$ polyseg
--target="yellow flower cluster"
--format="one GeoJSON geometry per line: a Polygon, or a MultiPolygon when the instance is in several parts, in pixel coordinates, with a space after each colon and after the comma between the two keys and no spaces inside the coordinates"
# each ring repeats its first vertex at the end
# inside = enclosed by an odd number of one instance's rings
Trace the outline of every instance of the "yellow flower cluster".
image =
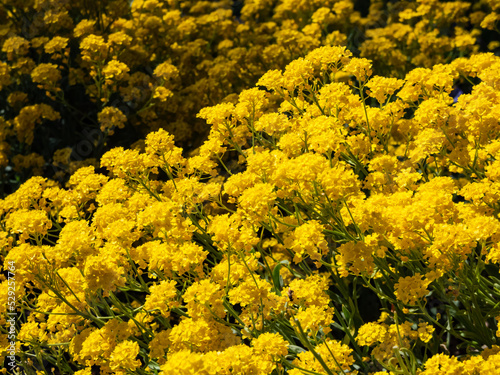
{"type": "MultiPolygon", "coordinates": [[[[345,62],[338,59],[338,51],[327,56],[320,52],[305,64],[299,58],[321,46],[348,46],[364,59],[352,61],[346,71],[362,82],[374,71],[381,76],[369,83],[367,94],[379,101],[389,99],[402,83],[401,79],[414,67],[432,67],[475,52],[498,51],[500,42],[483,43],[498,29],[498,5],[492,0],[474,2],[433,0],[396,4],[380,0],[364,10],[365,3],[354,0],[303,1],[293,0],[263,1],[247,0],[240,11],[231,12],[232,2],[228,0],[209,2],[188,0],[176,1],[143,0],[131,2],[124,0],[85,3],[60,0],[56,3],[9,0],[0,6],[4,28],[0,36],[0,92],[13,100],[24,94],[23,107],[45,105],[60,116],[44,116],[23,126],[16,123],[23,106],[11,104],[0,117],[6,121],[6,132],[2,131],[0,161],[4,165],[12,163],[16,155],[26,156],[36,151],[45,162],[34,169],[30,163],[20,164],[14,173],[24,181],[33,174],[64,179],[80,166],[96,165],[111,137],[116,138],[118,144],[131,144],[151,131],[164,128],[176,137],[177,142],[191,149],[199,145],[193,138],[206,136],[209,130],[205,123],[194,116],[204,107],[218,103],[234,104],[238,94],[254,85],[264,73],[269,72],[265,80],[271,86],[280,83],[277,71],[291,64],[284,76],[290,91],[295,83],[299,85],[316,70],[330,68],[333,74],[345,62]],[[69,147],[78,150],[83,134],[92,145],[74,154],[70,164],[62,167],[54,158],[55,151],[69,147]],[[42,144],[57,143],[38,151],[31,143],[35,133],[42,144]],[[16,145],[10,143],[17,137],[16,145]]],[[[246,117],[260,105],[255,101],[236,108],[236,114],[246,117]]]]}
{"type": "MultiPolygon", "coordinates": [[[[72,147],[61,147],[51,157],[54,164],[73,172],[66,183],[33,176],[0,202],[0,261],[5,272],[16,273],[15,287],[5,275],[0,278],[0,345],[8,348],[9,297],[15,296],[15,310],[20,312],[17,354],[35,373],[56,362],[60,373],[92,374],[97,366],[102,374],[370,374],[493,374],[499,358],[500,173],[500,58],[492,53],[471,54],[481,27],[494,29],[498,8],[493,0],[480,3],[421,1],[400,6],[375,1],[364,18],[350,1],[245,1],[240,22],[233,20],[229,1],[110,1],[99,2],[99,10],[81,8],[80,2],[42,1],[14,7],[33,16],[28,30],[1,33],[4,61],[0,63],[0,89],[9,88],[7,117],[0,117],[1,142],[31,145],[42,121],[58,122],[71,113],[83,131],[90,122],[106,136],[91,140],[102,149],[114,131],[152,131],[139,143],[107,149],[99,160],[71,162],[72,147]],[[360,46],[361,58],[346,48],[352,24],[366,31],[367,38],[360,46]],[[203,133],[209,127],[208,138],[194,151],[175,146],[175,140],[187,140],[186,132],[203,133]],[[23,80],[30,80],[44,99],[39,103],[19,91],[23,80]],[[81,109],[72,107],[64,85],[83,99],[81,109]],[[385,5],[387,9],[387,26],[375,23],[385,5]]],[[[28,147],[11,161],[18,167],[43,167],[43,159],[28,147]]],[[[15,18],[11,10],[0,17],[15,18]]]]}
{"type": "MultiPolygon", "coordinates": [[[[42,344],[67,339],[72,360],[85,366],[100,365],[102,371],[132,371],[147,365],[145,354],[137,348],[146,346],[163,373],[179,372],[220,373],[239,371],[266,374],[278,368],[291,371],[345,371],[368,365],[362,358],[369,352],[335,341],[331,335],[342,329],[360,346],[368,347],[374,361],[394,370],[404,368],[408,350],[438,342],[443,331],[440,314],[456,319],[446,311],[431,315],[424,306],[435,297],[466,303],[475,289],[470,272],[477,262],[498,269],[499,253],[495,240],[499,237],[496,160],[500,148],[493,136],[499,132],[495,108],[500,105],[493,76],[473,86],[470,94],[462,94],[456,103],[449,97],[451,84],[459,76],[476,77],[499,60],[487,53],[434,69],[443,79],[431,85],[426,70],[411,71],[403,81],[370,77],[370,62],[352,57],[344,47],[322,47],[259,82],[271,92],[253,89],[243,92],[236,104],[222,104],[206,108],[199,114],[213,125],[210,136],[198,155],[184,157],[169,133],[163,130],[149,134],[143,150],[116,148],[104,154],[100,165],[111,172],[110,178],[95,172],[93,166],[79,169],[64,188],[40,178],[31,178],[21,189],[1,202],[5,230],[4,263],[16,262],[24,288],[34,286],[42,292],[25,308],[59,311],[61,315],[34,314],[21,328],[23,341],[39,337],[42,344]],[[360,325],[354,283],[361,283],[392,304],[378,321],[360,325]],[[306,351],[289,359],[286,347],[299,343],[306,351]],[[340,72],[353,75],[350,85],[333,81],[340,72]],[[207,177],[203,164],[212,163],[216,177],[207,177]],[[268,351],[261,348],[263,338],[273,341],[268,351]],[[227,162],[231,152],[240,159],[227,162]],[[369,104],[370,94],[378,100],[369,104]]],[[[421,367],[424,372],[432,371],[446,359],[434,356],[421,367]]],[[[496,330],[483,330],[484,340],[494,340],[496,330]]],[[[458,332],[467,332],[467,324],[457,316],[458,332]]],[[[483,306],[495,310],[494,299],[483,306]]],[[[481,293],[493,293],[486,283],[481,293]]],[[[489,366],[489,359],[473,366],[489,366]]],[[[470,362],[456,362],[457,370],[470,362]]],[[[484,271],[473,268],[477,278],[484,271]]]]}

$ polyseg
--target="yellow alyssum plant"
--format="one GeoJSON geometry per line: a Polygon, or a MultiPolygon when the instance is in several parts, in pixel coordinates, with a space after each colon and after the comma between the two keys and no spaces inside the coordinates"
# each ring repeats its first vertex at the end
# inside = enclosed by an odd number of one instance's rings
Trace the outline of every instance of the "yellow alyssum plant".
{"type": "MultiPolygon", "coordinates": [[[[343,46],[325,46],[289,63],[283,71],[271,70],[257,82],[257,86],[241,92],[236,103],[226,102],[202,109],[197,115],[211,125],[210,136],[195,155],[186,156],[166,130],[160,130],[147,135],[144,150],[114,148],[101,157],[102,174],[90,166],[76,170],[65,187],[41,177],[30,178],[19,190],[0,201],[2,263],[15,266],[18,321],[18,360],[25,373],[50,373],[53,367],[64,373],[90,374],[97,366],[102,374],[338,374],[342,373],[381,374],[383,369],[398,374],[491,373],[498,363],[500,229],[498,200],[500,132],[499,58],[491,53],[456,59],[449,64],[415,69],[399,80],[373,75],[372,61],[355,57],[343,46]],[[449,94],[460,79],[471,81],[472,89],[455,100],[449,94]],[[372,308],[362,296],[374,300],[372,308]]],[[[2,347],[8,346],[6,331],[8,279],[0,283],[2,347]]]]}
{"type": "MultiPolygon", "coordinates": [[[[261,76],[269,70],[284,69],[287,64],[321,46],[345,45],[357,56],[372,59],[375,74],[400,78],[416,67],[429,68],[475,52],[498,51],[498,4],[493,0],[469,1],[371,1],[368,9],[364,0],[328,0],[318,1],[286,0],[268,1],[246,0],[239,10],[236,2],[225,0],[216,1],[170,0],[4,0],[0,6],[0,98],[4,104],[0,118],[0,159],[1,173],[0,196],[4,197],[17,189],[20,184],[33,176],[47,177],[64,183],[79,168],[91,165],[97,167],[103,154],[114,146],[141,147],[145,134],[165,128],[187,152],[194,150],[208,136],[209,126],[195,115],[202,109],[224,101],[235,104],[241,91],[253,86],[261,76]]],[[[384,85],[397,88],[397,81],[384,85]]],[[[384,94],[378,91],[375,98],[382,99],[384,94]]]]}

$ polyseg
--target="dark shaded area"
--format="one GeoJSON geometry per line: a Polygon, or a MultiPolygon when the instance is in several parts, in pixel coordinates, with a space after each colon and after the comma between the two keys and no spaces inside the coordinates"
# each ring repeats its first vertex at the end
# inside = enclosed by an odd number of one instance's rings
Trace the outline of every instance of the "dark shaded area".
{"type": "Polygon", "coordinates": [[[371,1],[369,0],[359,0],[354,2],[354,10],[360,12],[360,13],[362,17],[367,17],[369,13],[369,8],[371,4],[371,1]]]}
{"type": "Polygon", "coordinates": [[[233,12],[233,14],[236,18],[240,19],[241,15],[241,11],[242,9],[244,4],[244,0],[233,0],[233,3],[231,7],[233,12]]]}
{"type": "Polygon", "coordinates": [[[363,288],[359,290],[358,301],[359,313],[364,323],[372,322],[378,320],[380,316],[382,305],[379,298],[376,293],[371,290],[367,288],[363,288]]]}

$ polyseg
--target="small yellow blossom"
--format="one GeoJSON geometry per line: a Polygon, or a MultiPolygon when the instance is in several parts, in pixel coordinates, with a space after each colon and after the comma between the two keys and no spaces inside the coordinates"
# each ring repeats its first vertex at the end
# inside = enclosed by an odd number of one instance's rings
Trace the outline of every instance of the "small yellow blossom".
{"type": "Polygon", "coordinates": [[[422,275],[417,274],[413,276],[400,277],[398,281],[395,285],[395,294],[398,299],[399,300],[406,304],[415,304],[420,301],[429,293],[427,289],[428,283],[426,280],[422,279],[422,275]]]}

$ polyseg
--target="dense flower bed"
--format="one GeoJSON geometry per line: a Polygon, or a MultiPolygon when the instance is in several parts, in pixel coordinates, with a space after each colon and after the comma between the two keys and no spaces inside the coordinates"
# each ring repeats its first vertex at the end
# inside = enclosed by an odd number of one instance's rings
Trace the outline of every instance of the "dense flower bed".
{"type": "MultiPolygon", "coordinates": [[[[493,53],[475,53],[474,30],[458,32],[459,22],[495,28],[495,2],[485,2],[471,14],[466,2],[422,2],[385,6],[400,17],[380,27],[370,26],[358,49],[372,59],[354,56],[350,49],[329,39],[352,30],[330,31],[327,20],[348,10],[350,22],[366,25],[384,4],[374,2],[366,19],[357,14],[351,2],[282,1],[246,1],[237,28],[268,27],[274,32],[313,38],[313,29],[327,23],[319,38],[306,49],[290,35],[289,54],[230,90],[234,94],[195,111],[197,120],[210,127],[208,139],[191,153],[174,143],[176,132],[159,125],[134,147],[102,148],[103,156],[85,166],[74,162],[66,183],[35,175],[0,202],[0,244],[3,269],[16,277],[14,284],[3,275],[0,284],[0,361],[10,364],[9,353],[16,352],[16,364],[26,374],[343,374],[495,374],[500,365],[500,221],[500,58],[493,53]],[[406,26],[454,44],[449,49],[397,34],[406,26]],[[368,54],[393,37],[396,47],[386,47],[394,59],[368,54]],[[448,35],[434,32],[443,20],[456,28],[448,35]],[[15,335],[8,329],[12,311],[16,314],[15,335]],[[435,23],[425,21],[431,13],[435,23]],[[278,20],[274,26],[264,20],[278,20]]],[[[159,56],[166,39],[156,38],[133,22],[153,23],[143,12],[157,12],[159,2],[133,2],[131,22],[120,2],[110,2],[99,27],[116,32],[103,38],[88,21],[77,27],[61,14],[55,26],[82,31],[79,37],[81,79],[96,79],[83,86],[101,131],[108,135],[146,112],[163,122],[162,98],[185,103],[187,68],[159,56]],[[126,114],[111,102],[114,95],[136,95],[132,75],[143,78],[150,90],[142,111],[126,114]],[[155,44],[148,48],[132,39],[123,45],[123,57],[141,46],[157,58],[121,60],[109,39],[128,36],[114,27],[132,31],[155,44]],[[106,23],[113,10],[119,16],[116,22],[106,23]],[[140,71],[152,60],[153,72],[140,71]]],[[[58,121],[62,114],[44,101],[65,97],[57,84],[68,71],[57,67],[73,60],[63,47],[53,62],[34,63],[30,82],[39,85],[45,99],[36,104],[20,101],[18,116],[5,120],[4,134],[17,138],[19,145],[36,144],[37,128],[21,130],[21,118],[33,126],[39,120],[58,121]]],[[[162,2],[165,9],[179,7],[177,22],[188,22],[191,16],[228,3],[162,2]]],[[[2,66],[11,73],[13,61],[31,64],[20,48],[2,66]]],[[[234,58],[251,51],[235,46],[234,58]]],[[[53,8],[40,13],[46,25],[53,8]]],[[[225,86],[211,81],[207,85],[217,91],[225,86]]],[[[179,61],[192,58],[186,51],[178,54],[179,61]]],[[[240,36],[267,35],[253,30],[240,36]]],[[[85,9],[73,1],[66,6],[85,9]]],[[[162,38],[174,35],[165,29],[162,38]]],[[[217,21],[207,18],[207,27],[217,21]]]]}
{"type": "Polygon", "coordinates": [[[225,101],[235,103],[239,92],[253,86],[267,70],[282,69],[290,62],[321,46],[328,45],[347,46],[356,56],[372,59],[375,74],[400,78],[416,66],[428,68],[474,52],[499,51],[497,20],[498,2],[494,0],[441,2],[436,0],[413,2],[334,0],[246,0],[239,11],[233,1],[85,0],[7,0],[0,5],[0,99],[3,104],[0,116],[0,159],[1,173],[0,196],[5,197],[31,176],[43,176],[65,183],[71,174],[80,167],[98,164],[103,153],[116,146],[138,146],[147,133],[162,128],[175,136],[177,145],[189,153],[199,146],[210,130],[196,115],[202,108],[225,101]]]}

